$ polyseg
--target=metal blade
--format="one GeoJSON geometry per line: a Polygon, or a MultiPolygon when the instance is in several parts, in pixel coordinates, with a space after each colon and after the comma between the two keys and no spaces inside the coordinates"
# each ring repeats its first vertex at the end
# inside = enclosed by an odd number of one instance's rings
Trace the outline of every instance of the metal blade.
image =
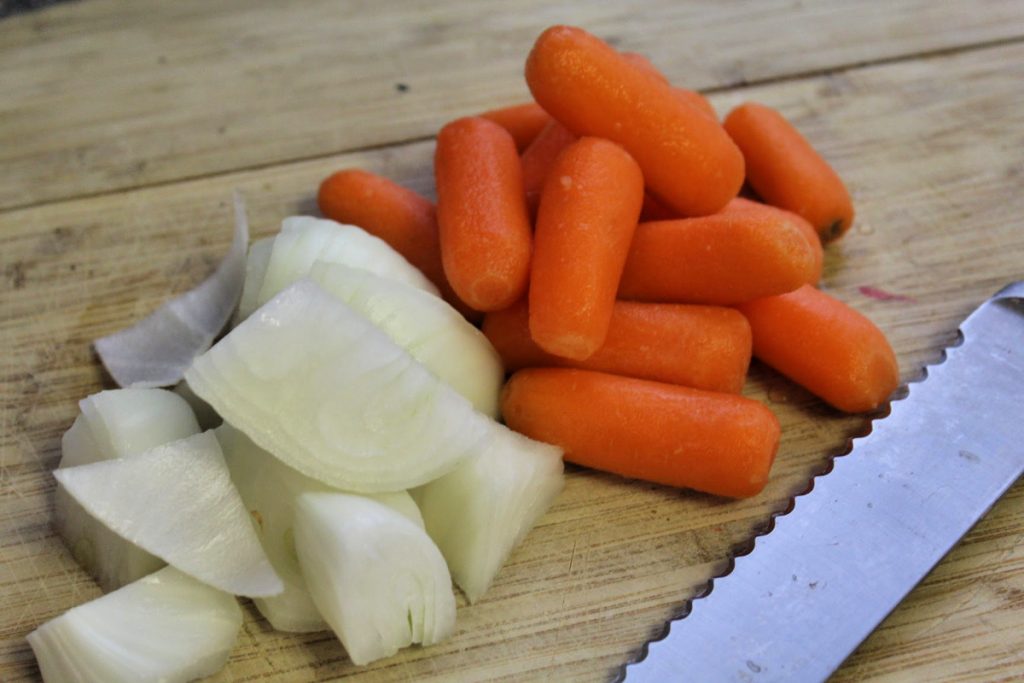
{"type": "Polygon", "coordinates": [[[792,511],[775,519],[775,530],[756,540],[752,553],[736,559],[733,571],[717,581],[708,597],[695,601],[688,617],[672,624],[665,639],[649,644],[647,658],[624,669],[626,681],[689,681],[796,682],[825,680],[1014,482],[1024,470],[1024,282],[1018,282],[987,301],[962,324],[963,344],[948,350],[944,363],[930,367],[928,379],[910,385],[909,397],[892,404],[891,415],[874,423],[871,434],[855,441],[851,454],[835,459],[833,470],[815,481],[812,491],[795,499],[792,511]]]}

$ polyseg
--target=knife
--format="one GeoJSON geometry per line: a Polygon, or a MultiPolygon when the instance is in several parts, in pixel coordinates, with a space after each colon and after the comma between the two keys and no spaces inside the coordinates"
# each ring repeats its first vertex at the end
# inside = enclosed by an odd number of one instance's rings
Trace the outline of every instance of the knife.
{"type": "Polygon", "coordinates": [[[790,512],[775,518],[773,530],[756,540],[752,552],[735,560],[732,572],[715,581],[710,594],[694,602],[687,617],[668,625],[666,636],[645,646],[646,657],[624,668],[625,681],[672,681],[765,683],[779,681],[798,683],[825,680],[995,502],[1024,473],[1024,285],[1024,280],[1006,287],[976,309],[960,327],[961,343],[947,350],[945,361],[928,368],[927,379],[910,384],[908,397],[892,403],[890,415],[873,423],[871,433],[854,441],[852,452],[833,461],[833,471],[814,480],[811,491],[795,499],[790,512]]]}

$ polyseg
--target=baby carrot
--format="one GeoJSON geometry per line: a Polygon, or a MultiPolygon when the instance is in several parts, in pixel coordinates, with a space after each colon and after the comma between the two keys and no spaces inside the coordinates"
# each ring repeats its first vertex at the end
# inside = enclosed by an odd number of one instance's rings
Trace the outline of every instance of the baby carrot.
{"type": "Polygon", "coordinates": [[[507,130],[513,138],[518,151],[523,151],[552,119],[535,101],[484,112],[478,116],[496,123],[507,130]]]}
{"type": "MultiPolygon", "coordinates": [[[[717,121],[717,113],[705,96],[698,92],[680,87],[672,87],[673,93],[677,98],[689,105],[703,111],[717,121]]],[[[621,56],[634,65],[656,76],[666,84],[670,84],[669,80],[644,54],[633,52],[620,52],[621,56]]]]}
{"type": "Polygon", "coordinates": [[[535,214],[540,200],[540,196],[544,181],[552,164],[560,152],[576,140],[576,136],[558,122],[551,120],[522,153],[521,158],[524,188],[527,201],[531,214],[535,214]]]}
{"type": "Polygon", "coordinates": [[[544,184],[536,222],[533,260],[529,291],[529,323],[532,338],[547,352],[579,360],[589,357],[604,343],[623,267],[642,204],[644,181],[640,168],[628,153],[615,143],[599,138],[585,137],[567,147],[555,160],[544,184]]]}
{"type": "Polygon", "coordinates": [[[603,137],[622,145],[640,165],[649,187],[661,200],[684,215],[706,215],[718,210],[737,194],[744,177],[743,156],[718,122],[680,101],[661,78],[633,64],[604,42],[579,28],[556,26],[545,31],[537,40],[526,62],[526,80],[537,102],[551,115],[576,134],[603,137]]]}
{"type": "Polygon", "coordinates": [[[733,394],[719,393],[577,369],[540,368],[523,370],[513,375],[502,391],[502,411],[507,425],[535,439],[561,446],[570,462],[626,476],[731,497],[750,497],[763,490],[780,440],[780,424],[768,408],[754,400],[733,394]]]}
{"type": "Polygon", "coordinates": [[[748,182],[767,203],[792,211],[808,220],[817,231],[823,243],[836,239],[844,234],[853,221],[854,211],[849,193],[838,175],[791,123],[778,112],[766,106],[754,103],[746,103],[731,111],[724,123],[725,129],[742,151],[746,164],[748,182]]]}
{"type": "Polygon", "coordinates": [[[439,132],[435,154],[435,174],[438,198],[437,210],[442,261],[445,273],[456,294],[471,307],[481,311],[496,310],[507,307],[523,296],[528,285],[532,236],[523,190],[521,165],[511,135],[499,125],[480,117],[469,117],[450,122],[439,132]]]}
{"type": "Polygon", "coordinates": [[[751,323],[755,356],[835,407],[846,412],[872,411],[888,398],[899,383],[899,370],[895,355],[883,333],[867,318],[842,302],[810,286],[805,286],[793,292],[749,302],[738,307],[751,323]]]}
{"type": "Polygon", "coordinates": [[[643,204],[641,209],[640,220],[645,222],[650,221],[678,219],[682,217],[677,212],[671,209],[649,192],[645,192],[643,204]]]}
{"type": "Polygon", "coordinates": [[[729,305],[791,291],[812,280],[815,275],[815,253],[802,231],[794,222],[772,212],[747,211],[723,211],[709,216],[642,223],[637,227],[622,276],[619,292],[620,298],[645,301],[729,305]]]}
{"type": "Polygon", "coordinates": [[[347,169],[334,173],[320,184],[317,200],[320,210],[326,217],[344,224],[356,225],[385,241],[439,286],[445,281],[441,260],[437,225],[434,204],[424,197],[383,177],[358,169],[347,169]]]}
{"type": "Polygon", "coordinates": [[[574,367],[721,392],[738,393],[742,388],[751,358],[751,334],[749,325],[743,315],[731,308],[675,304],[657,304],[619,301],[615,302],[605,343],[587,360],[576,361],[546,353],[532,339],[529,331],[527,302],[522,301],[507,309],[486,314],[483,331],[500,355],[507,370],[512,371],[532,367],[574,367]]]}
{"type": "Polygon", "coordinates": [[[789,211],[741,197],[737,197],[730,201],[723,210],[724,212],[733,211],[776,212],[781,219],[790,221],[799,227],[810,245],[814,255],[814,274],[809,282],[811,284],[817,284],[820,280],[822,274],[824,258],[824,250],[817,232],[810,223],[800,216],[789,211]]]}

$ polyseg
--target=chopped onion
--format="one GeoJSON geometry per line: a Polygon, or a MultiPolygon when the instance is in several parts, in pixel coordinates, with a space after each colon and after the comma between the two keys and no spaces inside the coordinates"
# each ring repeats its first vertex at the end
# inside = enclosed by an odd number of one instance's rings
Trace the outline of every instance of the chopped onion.
{"type": "MultiPolygon", "coordinates": [[[[99,392],[79,402],[81,412],[62,439],[62,457],[59,468],[72,467],[121,457],[199,433],[197,421],[188,405],[181,397],[162,389],[121,389],[99,392]]],[[[55,523],[59,533],[77,561],[99,584],[104,591],[109,591],[132,582],[160,568],[163,561],[121,537],[93,518],[58,484],[55,496],[55,523]]]]}
{"type": "Polygon", "coordinates": [[[472,604],[483,595],[512,550],[547,510],[563,486],[562,450],[557,447],[535,441],[495,423],[487,448],[442,477],[411,492],[423,515],[428,533],[442,552],[454,579],[472,604]]]}
{"type": "Polygon", "coordinates": [[[35,654],[44,680],[48,683],[80,682],[125,683],[182,683],[213,674],[224,666],[242,623],[242,613],[235,599],[230,595],[203,584],[171,567],[167,567],[109,594],[79,606],[44,624],[28,635],[27,639],[35,654]]]}
{"type": "Polygon", "coordinates": [[[479,412],[496,418],[504,370],[500,358],[487,338],[444,300],[397,281],[385,279],[367,271],[318,260],[311,269],[310,277],[326,291],[340,299],[367,318],[438,377],[469,400],[479,412]]]}
{"type": "Polygon", "coordinates": [[[394,279],[436,295],[439,291],[424,275],[384,241],[355,226],[339,224],[333,221],[305,216],[285,218],[281,231],[275,239],[271,255],[264,274],[258,299],[261,303],[267,301],[290,284],[307,276],[314,263],[318,260],[342,264],[370,271],[380,276],[394,279]]]}
{"type": "Polygon", "coordinates": [[[440,477],[479,448],[494,422],[474,411],[469,402],[433,375],[362,316],[306,279],[290,286],[257,311],[196,361],[187,374],[188,385],[230,423],[245,432],[252,440],[298,471],[341,489],[365,493],[404,490],[440,477]]]}
{"type": "Polygon", "coordinates": [[[236,594],[254,597],[279,594],[284,588],[259,544],[250,518],[231,480],[216,438],[210,431],[121,458],[55,470],[55,476],[68,492],[87,512],[119,535],[190,575],[219,589],[236,594]]]}
{"type": "Polygon", "coordinates": [[[118,385],[124,387],[154,387],[171,386],[180,381],[195,357],[207,350],[228,321],[238,302],[245,276],[245,258],[248,241],[248,227],[243,199],[236,191],[234,196],[235,216],[235,232],[230,250],[213,274],[194,289],[166,303],[149,316],[133,326],[97,340],[94,345],[100,359],[118,385]]]}
{"type": "MultiPolygon", "coordinates": [[[[284,584],[284,591],[279,595],[255,599],[254,603],[275,629],[292,632],[309,632],[326,630],[328,626],[313,603],[299,566],[294,544],[294,503],[297,496],[306,492],[333,492],[337,490],[295,471],[256,445],[241,432],[225,423],[215,431],[228,468],[245,505],[257,523],[257,534],[268,557],[284,584]]],[[[422,528],[424,524],[419,510],[407,492],[376,494],[373,498],[396,509],[422,528]]]]}
{"type": "Polygon", "coordinates": [[[449,636],[454,631],[455,603],[448,569],[438,549],[423,530],[397,511],[377,501],[354,495],[335,493],[304,493],[296,501],[295,541],[300,563],[314,601],[356,665],[362,665],[391,655],[414,642],[428,647],[449,636]]]}

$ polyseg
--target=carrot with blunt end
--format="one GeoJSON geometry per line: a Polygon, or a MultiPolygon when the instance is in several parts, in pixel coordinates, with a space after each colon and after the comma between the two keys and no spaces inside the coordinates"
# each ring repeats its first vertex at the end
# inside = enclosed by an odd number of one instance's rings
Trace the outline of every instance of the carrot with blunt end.
{"type": "Polygon", "coordinates": [[[771,411],[757,401],[733,394],[715,393],[679,386],[576,369],[539,368],[520,371],[509,380],[502,392],[502,409],[506,424],[532,438],[563,447],[567,461],[634,478],[736,498],[754,496],[764,488],[779,444],[780,424],[771,411]]]}
{"type": "Polygon", "coordinates": [[[439,132],[435,154],[435,176],[438,198],[437,210],[442,260],[445,273],[456,294],[472,308],[482,311],[496,310],[507,307],[523,296],[529,280],[532,237],[523,188],[521,165],[511,135],[499,125],[478,116],[452,121],[439,132]]]}
{"type": "Polygon", "coordinates": [[[630,155],[618,145],[600,138],[582,138],[565,149],[554,162],[545,182],[536,221],[534,253],[529,292],[529,324],[532,338],[547,352],[579,360],[587,358],[600,348],[607,334],[621,274],[642,204],[644,188],[642,171],[630,155]]]}
{"type": "Polygon", "coordinates": [[[709,216],[641,223],[637,227],[622,276],[619,292],[620,298],[644,301],[730,305],[790,291],[812,281],[816,275],[814,250],[797,224],[774,212],[726,211],[709,216]]]}
{"type": "Polygon", "coordinates": [[[746,164],[748,182],[766,202],[802,216],[813,225],[823,243],[839,238],[848,230],[855,216],[849,193],[839,176],[790,122],[774,109],[755,103],[744,103],[730,112],[724,123],[725,129],[742,151],[746,164]]]}
{"type": "Polygon", "coordinates": [[[487,111],[478,116],[496,123],[508,131],[514,140],[518,151],[524,150],[553,118],[534,102],[530,102],[487,111]]]}
{"type": "Polygon", "coordinates": [[[805,286],[791,293],[748,302],[738,308],[751,323],[755,356],[838,409],[853,413],[873,410],[883,403],[899,385],[899,369],[895,354],[882,331],[862,314],[838,300],[810,286],[805,286]]]}
{"type": "MultiPolygon", "coordinates": [[[[677,99],[704,112],[717,121],[717,113],[707,98],[699,92],[685,88],[673,86],[672,90],[677,99]]],[[[620,52],[621,56],[634,65],[656,76],[666,84],[670,84],[669,80],[645,55],[635,52],[620,52]]]]}
{"type": "Polygon", "coordinates": [[[601,40],[579,28],[557,26],[548,29],[537,40],[526,62],[526,79],[536,101],[557,120],[578,135],[604,137],[623,146],[640,165],[649,188],[662,200],[683,215],[705,215],[720,210],[738,191],[744,179],[743,156],[719,123],[692,106],[683,103],[659,76],[635,65],[601,40]]]}
{"type": "Polygon", "coordinates": [[[537,136],[523,152],[521,156],[524,189],[531,214],[535,214],[539,203],[544,181],[554,161],[563,150],[577,140],[577,136],[553,119],[537,136]]]}
{"type": "Polygon", "coordinates": [[[783,209],[751,200],[743,197],[737,197],[729,202],[722,212],[740,212],[745,211],[775,213],[782,219],[792,222],[800,228],[812,250],[814,255],[814,274],[809,282],[811,284],[817,284],[821,278],[824,262],[824,249],[817,232],[811,224],[799,215],[783,209]]]}
{"type": "Polygon", "coordinates": [[[355,225],[378,237],[386,242],[439,286],[446,282],[441,262],[437,223],[434,204],[419,194],[388,179],[360,169],[347,169],[332,174],[320,184],[317,200],[319,207],[324,216],[340,223],[355,225]]]}
{"type": "Polygon", "coordinates": [[[751,358],[751,330],[744,316],[733,308],[673,304],[657,304],[619,301],[615,303],[604,344],[586,360],[577,361],[546,353],[530,337],[527,302],[521,301],[511,308],[486,314],[482,330],[499,354],[507,370],[512,371],[533,367],[573,367],[721,392],[737,393],[742,389],[751,358]]]}

